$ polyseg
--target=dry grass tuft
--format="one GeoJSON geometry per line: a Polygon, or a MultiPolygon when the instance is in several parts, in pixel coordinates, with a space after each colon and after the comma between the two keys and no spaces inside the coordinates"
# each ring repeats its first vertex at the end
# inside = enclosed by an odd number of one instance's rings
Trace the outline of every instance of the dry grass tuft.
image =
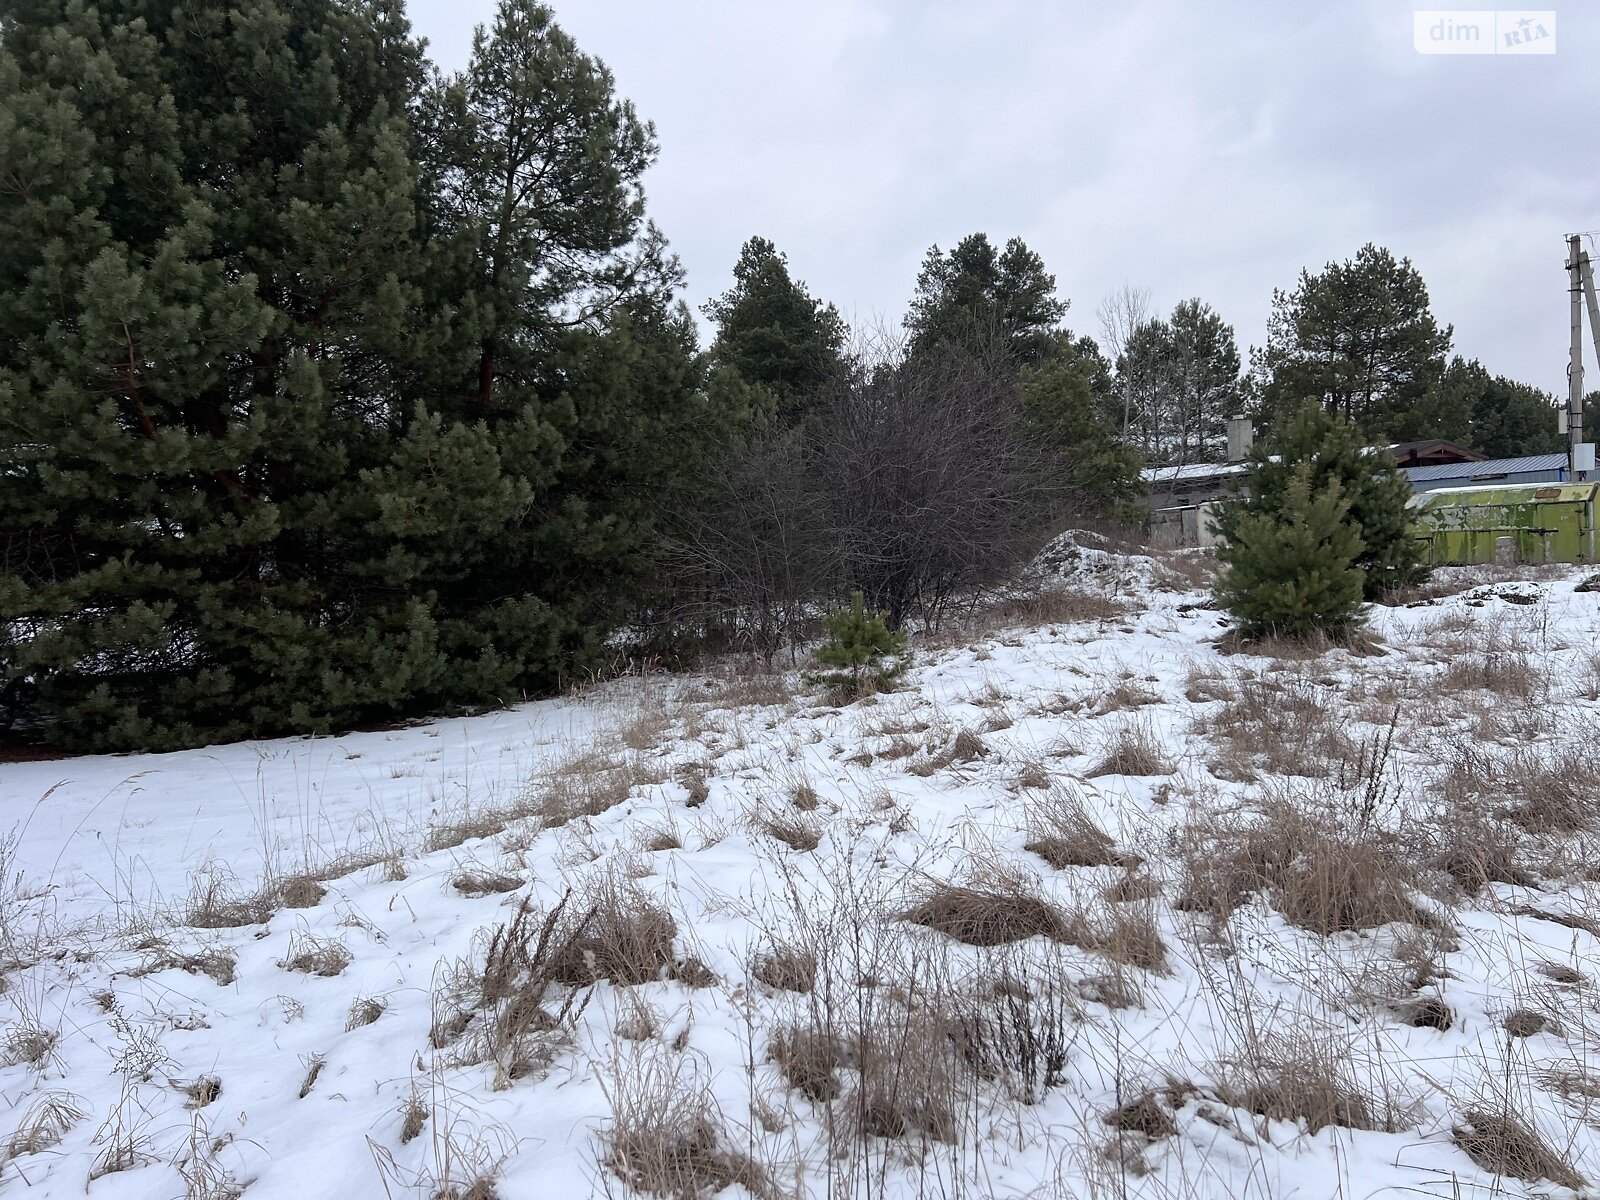
{"type": "Polygon", "coordinates": [[[1331,689],[1298,670],[1272,673],[1238,672],[1220,706],[1197,720],[1195,728],[1219,741],[1223,753],[1211,768],[1222,778],[1249,781],[1262,772],[1276,775],[1326,778],[1356,762],[1361,748],[1348,737],[1331,689]]]}
{"type": "Polygon", "coordinates": [[[1569,742],[1544,752],[1534,747],[1518,748],[1506,765],[1507,784],[1516,801],[1507,816],[1530,832],[1561,834],[1579,833],[1593,828],[1596,820],[1596,798],[1600,796],[1600,766],[1588,745],[1569,742]]]}
{"type": "Polygon", "coordinates": [[[641,984],[668,976],[676,964],[674,946],[677,930],[673,917],[635,886],[608,873],[595,878],[561,910],[549,936],[550,952],[543,970],[550,981],[571,986],[584,985],[604,979],[623,986],[641,984]]]}
{"type": "Polygon", "coordinates": [[[920,901],[900,915],[902,920],[934,930],[957,941],[976,946],[998,946],[1038,936],[1077,943],[1085,940],[1066,914],[1052,906],[1019,879],[995,878],[978,882],[977,886],[963,886],[950,883],[935,884],[920,901]]]}
{"type": "Polygon", "coordinates": [[[833,1034],[808,1027],[789,1026],[778,1030],[769,1040],[769,1056],[789,1085],[815,1104],[821,1105],[838,1098],[842,1089],[837,1072],[847,1064],[844,1048],[833,1034]]]}
{"type": "Polygon", "coordinates": [[[1120,1105],[1105,1115],[1105,1122],[1119,1133],[1141,1135],[1151,1141],[1174,1136],[1178,1133],[1177,1122],[1162,1101],[1161,1094],[1153,1090],[1147,1090],[1120,1105]]]}
{"type": "Polygon", "coordinates": [[[327,889],[319,880],[308,874],[299,874],[286,877],[278,881],[275,889],[279,907],[293,909],[306,909],[316,907],[326,895],[327,889]]]}
{"type": "Polygon", "coordinates": [[[1152,730],[1145,724],[1134,722],[1122,726],[1110,740],[1102,756],[1088,772],[1091,777],[1114,775],[1141,777],[1173,774],[1175,767],[1163,753],[1152,730]]]}
{"type": "Polygon", "coordinates": [[[215,1076],[207,1075],[198,1078],[182,1088],[187,1098],[185,1107],[195,1109],[207,1107],[219,1097],[222,1091],[221,1080],[215,1076]]]}
{"type": "Polygon", "coordinates": [[[1107,918],[1097,922],[1093,930],[1092,947],[1117,963],[1156,973],[1165,973],[1168,968],[1168,951],[1160,932],[1156,904],[1149,902],[1118,905],[1110,909],[1107,918]]]}
{"type": "Polygon", "coordinates": [[[1545,1180],[1579,1192],[1587,1188],[1587,1180],[1545,1141],[1531,1124],[1515,1114],[1474,1108],[1465,1113],[1465,1123],[1452,1129],[1453,1140],[1480,1168],[1498,1177],[1513,1178],[1533,1182],[1545,1180]]]}
{"type": "Polygon", "coordinates": [[[998,627],[1013,626],[1031,627],[1113,621],[1124,618],[1131,610],[1128,604],[1099,593],[1066,587],[1047,585],[1032,593],[1005,597],[982,614],[980,620],[998,627]]]}
{"type": "Polygon", "coordinates": [[[818,966],[816,955],[810,951],[793,945],[779,944],[756,956],[751,967],[751,976],[759,982],[776,990],[798,993],[809,993],[815,985],[818,966]]]}
{"type": "Polygon", "coordinates": [[[759,1199],[777,1195],[765,1171],[750,1156],[730,1145],[712,1097],[699,1081],[689,1076],[680,1061],[671,1061],[662,1055],[651,1055],[643,1062],[620,1065],[608,1094],[612,1109],[609,1125],[602,1135],[604,1150],[603,1165],[633,1191],[670,1200],[695,1200],[738,1185],[759,1199]]]}
{"type": "Polygon", "coordinates": [[[1386,1097],[1368,1097],[1357,1083],[1345,1053],[1331,1039],[1311,1034],[1297,1034],[1260,1039],[1247,1060],[1234,1064],[1218,1094],[1226,1102],[1266,1118],[1300,1123],[1311,1134],[1330,1126],[1359,1130],[1396,1132],[1409,1114],[1386,1097]]]}
{"type": "Polygon", "coordinates": [[[1251,894],[1266,893],[1285,921],[1321,935],[1368,929],[1399,922],[1439,930],[1445,922],[1412,900],[1416,882],[1411,862],[1393,843],[1302,805],[1294,797],[1269,800],[1258,822],[1219,825],[1190,839],[1182,854],[1179,908],[1226,918],[1251,894]]]}
{"type": "Polygon", "coordinates": [[[810,852],[815,850],[820,843],[822,835],[821,823],[797,811],[787,812],[768,812],[761,815],[757,821],[759,828],[772,838],[798,852],[810,852]]]}
{"type": "Polygon", "coordinates": [[[387,1008],[387,1001],[380,997],[357,997],[352,1003],[348,1013],[345,1028],[347,1032],[373,1024],[383,1015],[387,1008]]]}
{"type": "Polygon", "coordinates": [[[46,1152],[57,1146],[71,1129],[87,1117],[78,1097],[64,1093],[47,1093],[36,1098],[25,1111],[17,1127],[0,1147],[0,1163],[26,1155],[46,1152]]]}
{"type": "Polygon", "coordinates": [[[449,882],[457,891],[468,897],[481,897],[487,895],[508,893],[516,890],[524,884],[521,878],[475,864],[470,864],[457,870],[449,882]]]}
{"type": "Polygon", "coordinates": [[[686,791],[686,807],[697,808],[703,805],[710,796],[710,767],[703,763],[688,763],[679,768],[676,774],[676,780],[686,791]]]}
{"type": "Polygon", "coordinates": [[[961,728],[946,743],[935,749],[936,742],[927,746],[927,756],[910,763],[906,769],[910,774],[925,777],[952,766],[973,762],[988,755],[989,749],[979,733],[971,729],[961,728]]]}
{"type": "Polygon", "coordinates": [[[430,1115],[430,1109],[418,1090],[413,1088],[402,1103],[400,1108],[401,1124],[399,1139],[402,1145],[408,1144],[420,1134],[430,1115]]]}
{"type": "Polygon", "coordinates": [[[1525,1038],[1534,1036],[1551,1028],[1551,1023],[1546,1015],[1529,1009],[1518,1008],[1507,1013],[1503,1019],[1502,1026],[1511,1038],[1525,1038]]]}
{"type": "Polygon", "coordinates": [[[1527,886],[1535,880],[1521,864],[1523,849],[1516,833],[1475,804],[1461,804],[1448,809],[1434,824],[1434,845],[1428,863],[1449,877],[1466,895],[1475,895],[1492,883],[1501,882],[1527,886]]]}
{"type": "Polygon", "coordinates": [[[1076,790],[1070,784],[1061,784],[1042,794],[1028,797],[1026,801],[1025,826],[1028,839],[1025,849],[1038,855],[1058,870],[1071,866],[1090,867],[1117,865],[1124,861],[1111,837],[1096,824],[1076,790]]]}
{"type": "Polygon", "coordinates": [[[302,1060],[305,1066],[305,1072],[298,1093],[298,1099],[304,1099],[309,1096],[314,1089],[325,1064],[325,1056],[318,1054],[312,1054],[302,1060]]]}
{"type": "Polygon", "coordinates": [[[0,1066],[24,1065],[39,1070],[52,1058],[59,1039],[59,1032],[46,1028],[35,1021],[26,1017],[11,1026],[0,1043],[0,1066]]]}
{"type": "Polygon", "coordinates": [[[352,953],[342,942],[335,939],[324,939],[298,931],[291,934],[285,957],[277,964],[283,969],[302,972],[322,977],[333,977],[341,974],[353,959],[352,953]]]}
{"type": "Polygon", "coordinates": [[[184,908],[183,923],[195,928],[210,929],[236,928],[266,922],[273,912],[272,898],[268,893],[245,894],[240,892],[232,875],[215,863],[205,866],[191,878],[190,892],[184,908]]]}
{"type": "Polygon", "coordinates": [[[1162,696],[1134,679],[1122,679],[1101,698],[1095,709],[1097,714],[1102,715],[1162,704],[1162,696]]]}

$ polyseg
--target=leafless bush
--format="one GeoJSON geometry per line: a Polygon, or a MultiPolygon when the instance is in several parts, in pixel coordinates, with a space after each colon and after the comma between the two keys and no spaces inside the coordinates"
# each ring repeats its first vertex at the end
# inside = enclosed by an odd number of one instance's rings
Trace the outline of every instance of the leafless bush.
{"type": "Polygon", "coordinates": [[[990,987],[954,1002],[960,1050],[981,1079],[1002,1082],[1010,1094],[1022,1103],[1035,1103],[1064,1081],[1069,1058],[1078,1038],[1082,1016],[1071,981],[1060,971],[1024,969],[1004,972],[990,987]]]}
{"type": "Polygon", "coordinates": [[[1004,579],[1029,560],[1043,542],[1052,508],[1059,502],[1046,454],[1024,436],[1020,394],[999,338],[989,348],[973,354],[948,344],[909,356],[898,353],[845,381],[826,397],[816,431],[815,462],[831,541],[837,548],[843,573],[895,627],[914,614],[935,627],[954,598],[1004,579]]]}
{"type": "Polygon", "coordinates": [[[1506,1108],[1498,1112],[1482,1108],[1471,1108],[1464,1114],[1464,1123],[1451,1131],[1454,1141],[1479,1167],[1497,1177],[1515,1178],[1533,1182],[1544,1180],[1581,1192],[1588,1187],[1587,1181],[1570,1162],[1549,1145],[1529,1120],[1506,1108]]]}

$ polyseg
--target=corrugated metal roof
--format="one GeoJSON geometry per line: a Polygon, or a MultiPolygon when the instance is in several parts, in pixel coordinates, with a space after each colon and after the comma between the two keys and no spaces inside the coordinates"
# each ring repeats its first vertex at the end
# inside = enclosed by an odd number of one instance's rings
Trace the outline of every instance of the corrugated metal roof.
{"type": "Polygon", "coordinates": [[[1424,481],[1442,479],[1459,479],[1466,481],[1487,477],[1564,469],[1569,461],[1565,452],[1505,459],[1497,459],[1406,468],[1401,468],[1412,481],[1424,481]]]}

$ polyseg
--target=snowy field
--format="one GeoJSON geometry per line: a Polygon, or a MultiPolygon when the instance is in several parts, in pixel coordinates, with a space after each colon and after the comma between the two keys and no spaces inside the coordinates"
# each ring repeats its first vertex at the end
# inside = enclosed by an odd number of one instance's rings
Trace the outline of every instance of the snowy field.
{"type": "Polygon", "coordinates": [[[1600,1174],[1600,809],[1600,593],[1575,592],[1580,572],[1534,571],[1518,582],[1447,572],[1407,606],[1375,609],[1367,652],[1228,654],[1193,563],[1090,553],[1057,555],[1062,582],[922,647],[898,691],[843,705],[803,679],[730,666],[709,674],[629,678],[496,714],[347,736],[0,765],[0,1195],[38,1197],[569,1197],[1446,1197],[1591,1195],[1600,1174]]]}

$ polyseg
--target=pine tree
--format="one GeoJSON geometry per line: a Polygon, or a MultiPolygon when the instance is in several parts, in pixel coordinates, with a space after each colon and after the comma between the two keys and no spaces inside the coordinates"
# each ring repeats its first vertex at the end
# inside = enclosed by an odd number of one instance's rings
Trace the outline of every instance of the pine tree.
{"type": "Polygon", "coordinates": [[[1330,263],[1316,276],[1304,270],[1294,292],[1275,291],[1267,345],[1253,361],[1264,417],[1270,424],[1287,422],[1305,399],[1316,399],[1330,414],[1356,423],[1372,437],[1387,437],[1406,430],[1413,410],[1422,405],[1444,368],[1453,330],[1434,321],[1424,280],[1408,259],[1396,260],[1388,250],[1369,243],[1346,263],[1330,263]]]}
{"type": "Polygon", "coordinates": [[[1113,514],[1133,500],[1140,491],[1137,457],[1117,436],[1109,367],[1092,338],[1061,338],[1054,352],[1039,366],[1023,372],[1020,396],[1028,439],[1051,450],[1052,487],[1061,494],[1065,511],[1113,514]]]}
{"type": "Polygon", "coordinates": [[[1010,238],[1002,251],[997,251],[985,233],[967,235],[948,254],[935,246],[928,251],[917,280],[915,294],[905,322],[913,354],[929,350],[943,342],[952,342],[970,351],[983,351],[995,336],[1006,344],[1017,366],[1035,366],[1049,354],[1068,303],[1057,298],[1055,278],[1045,268],[1043,260],[1019,238],[1010,238]]]}
{"type": "Polygon", "coordinates": [[[1225,506],[1218,523],[1226,539],[1234,538],[1236,522],[1251,514],[1275,519],[1282,515],[1292,481],[1302,466],[1309,470],[1313,492],[1320,492],[1330,483],[1337,483],[1346,502],[1347,518],[1362,544],[1356,560],[1363,573],[1365,598],[1373,601],[1426,576],[1421,544],[1411,536],[1406,517],[1411,488],[1384,451],[1369,448],[1355,426],[1333,418],[1315,405],[1307,405],[1269,441],[1253,449],[1247,480],[1248,497],[1225,506]]]}
{"type": "Polygon", "coordinates": [[[866,609],[863,592],[853,591],[849,608],[836,610],[823,619],[827,638],[814,654],[825,665],[839,668],[841,672],[822,676],[821,681],[831,686],[847,686],[858,690],[866,680],[878,684],[891,680],[903,672],[910,663],[905,654],[905,633],[889,630],[882,614],[866,609]]]}
{"type": "Polygon", "coordinates": [[[735,369],[745,381],[765,387],[775,398],[781,415],[791,421],[806,412],[818,391],[836,378],[842,369],[846,326],[834,306],[813,298],[802,283],[792,279],[785,256],[767,239],[754,236],[745,243],[734,269],[734,284],[730,289],[701,307],[719,329],[710,354],[717,364],[735,369]]]}
{"type": "Polygon", "coordinates": [[[638,178],[655,151],[649,130],[538,6],[509,0],[492,36],[480,38],[474,85],[425,81],[425,62],[395,9],[330,0],[252,0],[218,9],[28,0],[0,16],[0,156],[17,186],[0,188],[0,600],[4,613],[0,725],[30,729],[71,747],[132,750],[335,727],[456,705],[498,703],[556,683],[598,647],[648,577],[652,494],[703,459],[693,321],[668,296],[676,271],[643,214],[638,178]]]}
{"type": "Polygon", "coordinates": [[[1300,637],[1319,632],[1337,636],[1347,633],[1362,620],[1363,571],[1355,562],[1363,547],[1355,526],[1348,520],[1350,501],[1335,478],[1317,485],[1313,465],[1303,461],[1291,468],[1276,511],[1242,513],[1233,523],[1227,543],[1218,552],[1224,568],[1216,588],[1217,602],[1234,617],[1241,634],[1250,639],[1269,635],[1300,637]]]}

